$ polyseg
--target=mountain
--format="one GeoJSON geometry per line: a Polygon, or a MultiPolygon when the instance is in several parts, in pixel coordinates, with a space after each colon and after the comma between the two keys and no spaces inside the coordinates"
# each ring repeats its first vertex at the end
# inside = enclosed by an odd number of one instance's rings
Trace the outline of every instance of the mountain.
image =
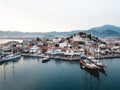
{"type": "Polygon", "coordinates": [[[102,37],[111,36],[120,36],[120,27],[112,25],[102,25],[104,26],[96,27],[92,28],[85,32],[90,33],[92,33],[92,35],[97,36],[104,36],[102,37]]]}
{"type": "Polygon", "coordinates": [[[120,27],[112,25],[108,25],[110,24],[106,25],[105,25],[98,27],[91,28],[90,30],[98,31],[100,33],[104,31],[109,30],[109,29],[120,33],[120,27]]]}
{"type": "Polygon", "coordinates": [[[73,30],[75,31],[65,32],[55,32],[57,31],[43,33],[41,32],[31,32],[33,33],[27,32],[21,32],[13,31],[15,32],[11,31],[0,31],[0,38],[17,38],[24,37],[22,38],[33,37],[49,37],[62,36],[60,37],[65,36],[69,36],[79,32],[83,32],[83,30],[73,30]]]}
{"type": "Polygon", "coordinates": [[[95,36],[100,36],[104,37],[111,36],[120,36],[120,27],[112,25],[102,25],[104,26],[96,27],[92,28],[88,30],[75,30],[67,32],[55,32],[57,31],[43,33],[41,32],[31,32],[33,33],[27,32],[21,32],[13,31],[15,32],[9,31],[0,31],[0,38],[15,38],[19,37],[17,38],[22,37],[48,37],[63,36],[69,36],[79,32],[85,32],[91,34],[95,36]]]}

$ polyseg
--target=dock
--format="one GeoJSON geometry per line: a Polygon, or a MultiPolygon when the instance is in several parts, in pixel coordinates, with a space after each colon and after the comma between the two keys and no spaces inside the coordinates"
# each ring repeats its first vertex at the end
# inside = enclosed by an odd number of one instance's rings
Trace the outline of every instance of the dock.
{"type": "MultiPolygon", "coordinates": [[[[80,57],[70,57],[56,56],[50,56],[50,59],[65,60],[66,60],[70,61],[68,60],[73,61],[79,61],[80,59],[80,57]]],[[[95,56],[95,59],[101,59],[99,60],[105,59],[118,58],[120,58],[120,54],[111,54],[113,55],[109,55],[99,56],[95,56]]],[[[44,58],[46,56],[42,54],[27,54],[23,53],[21,54],[22,56],[31,57],[44,58]]]]}
{"type": "Polygon", "coordinates": [[[20,55],[28,57],[33,57],[44,58],[45,56],[41,54],[29,54],[23,53],[20,55]]]}
{"type": "Polygon", "coordinates": [[[52,57],[50,56],[51,59],[64,60],[75,61],[79,61],[80,58],[76,57],[70,58],[72,57],[64,57],[56,56],[52,57]]]}
{"type": "Polygon", "coordinates": [[[95,56],[95,59],[107,59],[116,58],[120,58],[120,54],[111,54],[113,55],[109,55],[99,56],[95,56]]]}

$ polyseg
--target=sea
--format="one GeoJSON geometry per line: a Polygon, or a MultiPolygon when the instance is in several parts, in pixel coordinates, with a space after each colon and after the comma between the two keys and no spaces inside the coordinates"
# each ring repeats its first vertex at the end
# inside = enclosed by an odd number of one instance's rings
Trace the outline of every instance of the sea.
{"type": "Polygon", "coordinates": [[[20,59],[12,60],[14,61],[4,62],[0,62],[0,90],[120,90],[120,58],[110,59],[101,60],[101,62],[105,64],[106,66],[105,68],[101,70],[93,71],[82,68],[79,62],[80,61],[66,61],[62,60],[50,59],[49,61],[45,62],[42,61],[42,58],[30,57],[21,57],[20,59]]]}

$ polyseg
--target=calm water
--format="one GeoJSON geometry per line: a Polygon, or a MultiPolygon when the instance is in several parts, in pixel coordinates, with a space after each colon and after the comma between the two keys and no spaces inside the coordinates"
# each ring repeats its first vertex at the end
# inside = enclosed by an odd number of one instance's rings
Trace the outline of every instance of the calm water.
{"type": "Polygon", "coordinates": [[[91,73],[90,71],[81,69],[79,62],[64,61],[58,60],[52,60],[52,58],[49,62],[43,63],[42,64],[42,59],[38,58],[28,58],[22,57],[21,59],[13,62],[1,63],[0,68],[0,90],[120,90],[120,61],[119,59],[115,59],[103,60],[107,67],[104,70],[100,71],[93,72],[91,73]]]}

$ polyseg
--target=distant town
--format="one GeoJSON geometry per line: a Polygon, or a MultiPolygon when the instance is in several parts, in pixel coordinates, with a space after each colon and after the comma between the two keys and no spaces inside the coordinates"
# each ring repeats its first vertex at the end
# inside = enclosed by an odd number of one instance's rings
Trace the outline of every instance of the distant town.
{"type": "Polygon", "coordinates": [[[2,43],[2,39],[1,38],[0,51],[0,52],[1,57],[4,51],[4,55],[6,55],[11,52],[13,51],[13,53],[21,53],[21,55],[26,56],[43,57],[46,55],[50,56],[50,58],[62,59],[69,60],[79,60],[80,56],[92,55],[93,56],[96,58],[101,58],[99,59],[106,58],[111,58],[120,57],[120,37],[111,37],[99,38],[83,32],[79,32],[79,33],[74,34],[68,37],[58,37],[60,36],[53,38],[48,38],[46,37],[42,38],[38,37],[34,38],[29,38],[18,40],[9,40],[5,42],[5,40],[3,40],[4,42],[2,43]],[[99,56],[98,54],[99,52],[99,56]]]}

